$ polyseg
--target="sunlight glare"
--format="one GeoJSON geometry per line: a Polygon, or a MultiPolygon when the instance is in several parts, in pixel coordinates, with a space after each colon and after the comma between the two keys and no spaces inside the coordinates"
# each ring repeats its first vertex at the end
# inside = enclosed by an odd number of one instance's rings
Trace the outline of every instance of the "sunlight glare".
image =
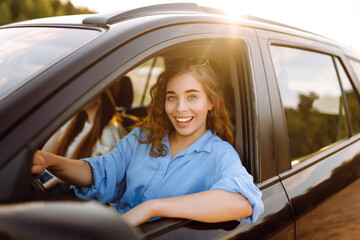
{"type": "Polygon", "coordinates": [[[241,9],[240,4],[240,2],[234,2],[234,4],[228,4],[220,6],[218,7],[221,9],[230,17],[233,18],[237,18],[242,17],[240,16],[244,14],[238,9],[241,9]]]}
{"type": "Polygon", "coordinates": [[[231,1],[231,3],[225,2],[225,4],[222,4],[218,2],[215,4],[213,4],[213,7],[220,9],[228,16],[235,21],[239,19],[240,18],[245,18],[248,16],[255,16],[257,17],[262,14],[264,10],[262,8],[260,9],[254,6],[254,4],[250,2],[240,1],[240,0],[235,2],[231,1]]]}

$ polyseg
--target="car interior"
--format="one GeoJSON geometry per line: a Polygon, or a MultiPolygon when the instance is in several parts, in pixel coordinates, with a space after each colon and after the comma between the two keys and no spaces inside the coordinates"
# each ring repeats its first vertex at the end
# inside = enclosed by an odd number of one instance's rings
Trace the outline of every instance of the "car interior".
{"type": "MultiPolygon", "coordinates": [[[[131,131],[131,126],[137,122],[146,115],[146,108],[150,101],[150,90],[159,75],[166,67],[166,62],[175,58],[206,58],[219,77],[228,109],[230,114],[233,125],[233,131],[235,139],[235,145],[242,146],[243,137],[236,137],[237,134],[241,133],[242,122],[236,114],[239,110],[234,97],[234,91],[239,91],[238,81],[243,75],[238,72],[235,62],[235,56],[231,56],[225,54],[234,50],[223,50],[227,48],[233,49],[234,44],[226,41],[230,40],[213,40],[209,43],[208,41],[187,42],[189,43],[170,47],[157,54],[156,56],[152,56],[136,66],[130,71],[117,77],[108,87],[116,105],[117,114],[121,117],[123,126],[128,132],[131,131]]],[[[43,185],[36,177],[33,181],[33,188],[50,193],[59,191],[59,187],[55,188],[52,184],[50,189],[44,189],[43,185]]],[[[245,167],[248,167],[241,148],[234,146],[239,153],[245,167]]]]}

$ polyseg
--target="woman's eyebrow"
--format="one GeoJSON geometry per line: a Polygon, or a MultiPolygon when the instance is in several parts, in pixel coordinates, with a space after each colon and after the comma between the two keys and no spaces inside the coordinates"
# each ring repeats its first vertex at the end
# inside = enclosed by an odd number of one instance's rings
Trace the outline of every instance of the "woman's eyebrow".
{"type": "Polygon", "coordinates": [[[195,89],[188,89],[190,90],[186,90],[185,93],[197,92],[200,93],[200,91],[195,89]]]}
{"type": "MultiPolygon", "coordinates": [[[[196,92],[200,93],[200,91],[195,89],[189,89],[184,92],[186,93],[196,92]]],[[[171,90],[170,90],[165,93],[167,94],[175,94],[175,91],[171,90]]]]}

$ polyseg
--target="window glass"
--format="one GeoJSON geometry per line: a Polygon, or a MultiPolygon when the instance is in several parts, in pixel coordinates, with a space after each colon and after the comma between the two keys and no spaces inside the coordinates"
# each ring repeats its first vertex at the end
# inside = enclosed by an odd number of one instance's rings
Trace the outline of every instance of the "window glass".
{"type": "Polygon", "coordinates": [[[40,28],[30,27],[24,28],[5,28],[0,30],[0,101],[24,84],[34,76],[47,68],[66,55],[83,45],[89,42],[102,33],[98,31],[67,28],[50,28],[42,27],[40,28]]]}
{"type": "Polygon", "coordinates": [[[358,80],[360,80],[360,62],[356,61],[350,60],[350,63],[354,69],[355,72],[357,76],[358,80]]]}
{"type": "Polygon", "coordinates": [[[341,90],[334,63],[331,56],[314,52],[285,47],[271,46],[271,52],[283,104],[287,125],[290,143],[293,165],[299,162],[303,157],[307,156],[348,137],[348,129],[342,97],[341,90]]]}
{"type": "Polygon", "coordinates": [[[339,73],[339,77],[340,77],[345,96],[346,96],[350,119],[352,131],[352,135],[360,132],[360,109],[359,100],[357,96],[343,67],[338,58],[335,59],[339,73]]]}
{"type": "Polygon", "coordinates": [[[157,79],[159,75],[165,68],[165,62],[163,57],[157,57],[149,60],[139,66],[127,74],[130,78],[133,86],[134,92],[134,99],[132,104],[132,108],[143,107],[149,104],[151,99],[150,95],[150,91],[151,87],[155,84],[157,79]]]}

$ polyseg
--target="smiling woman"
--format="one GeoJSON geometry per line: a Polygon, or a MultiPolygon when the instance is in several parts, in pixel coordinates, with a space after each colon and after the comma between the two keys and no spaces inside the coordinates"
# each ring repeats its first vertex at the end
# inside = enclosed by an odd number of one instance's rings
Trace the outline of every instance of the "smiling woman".
{"type": "Polygon", "coordinates": [[[251,222],[255,221],[263,211],[263,205],[261,199],[261,193],[252,182],[252,178],[243,167],[235,150],[230,144],[233,140],[230,117],[224,103],[224,98],[216,76],[208,61],[201,65],[195,64],[191,60],[186,59],[175,64],[169,64],[165,71],[160,75],[157,82],[151,90],[152,99],[148,108],[148,115],[112,152],[105,157],[94,159],[87,159],[94,172],[94,182],[90,188],[76,188],[78,196],[86,198],[94,198],[104,201],[110,201],[129,223],[139,225],[155,217],[185,218],[205,222],[219,222],[240,219],[251,222]],[[125,178],[126,186],[118,187],[102,183],[104,178],[108,181],[113,178],[125,178]],[[132,146],[135,155],[125,150],[128,146],[132,146]],[[140,170],[143,178],[136,177],[140,170]],[[110,171],[117,168],[117,172],[110,171]],[[128,167],[117,166],[120,164],[128,167]],[[118,156],[123,156],[120,160],[118,156]],[[179,185],[180,180],[183,184],[179,185]]]}
{"type": "Polygon", "coordinates": [[[176,151],[171,151],[171,157],[173,157],[184,149],[189,146],[199,138],[206,132],[207,113],[212,111],[211,103],[206,95],[206,94],[198,79],[193,74],[189,73],[172,77],[168,82],[167,87],[165,105],[165,111],[175,131],[169,136],[170,146],[175,147],[176,151]],[[182,144],[175,144],[180,143],[182,144]]]}

